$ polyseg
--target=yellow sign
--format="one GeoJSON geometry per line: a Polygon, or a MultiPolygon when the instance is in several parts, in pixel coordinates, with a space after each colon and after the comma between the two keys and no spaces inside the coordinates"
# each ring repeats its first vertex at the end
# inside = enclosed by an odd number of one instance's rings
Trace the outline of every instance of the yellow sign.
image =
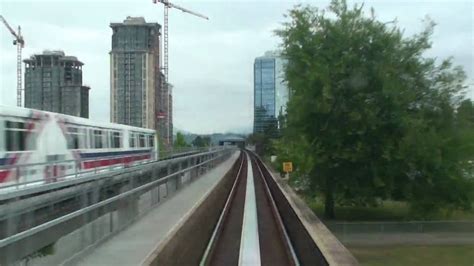
{"type": "Polygon", "coordinates": [[[283,171],[287,173],[291,172],[293,171],[293,167],[292,162],[283,162],[283,171]]]}

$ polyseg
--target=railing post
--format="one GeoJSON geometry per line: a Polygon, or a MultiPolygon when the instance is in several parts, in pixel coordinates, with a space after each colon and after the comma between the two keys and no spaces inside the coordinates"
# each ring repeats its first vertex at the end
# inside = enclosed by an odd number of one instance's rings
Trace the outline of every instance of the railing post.
{"type": "MultiPolygon", "coordinates": [[[[166,197],[170,196],[169,195],[169,181],[172,179],[170,178],[166,181],[165,185],[166,189],[166,197]]],[[[169,162],[166,167],[167,167],[167,175],[165,176],[169,176],[171,173],[171,165],[169,162]]]]}
{"type": "Polygon", "coordinates": [[[18,172],[19,174],[19,167],[16,167],[16,178],[17,190],[19,185],[20,181],[19,183],[20,178],[18,172]]]}
{"type": "Polygon", "coordinates": [[[157,200],[156,200],[155,204],[159,203],[161,201],[160,194],[160,185],[158,185],[156,189],[157,190],[156,193],[157,200]]]}

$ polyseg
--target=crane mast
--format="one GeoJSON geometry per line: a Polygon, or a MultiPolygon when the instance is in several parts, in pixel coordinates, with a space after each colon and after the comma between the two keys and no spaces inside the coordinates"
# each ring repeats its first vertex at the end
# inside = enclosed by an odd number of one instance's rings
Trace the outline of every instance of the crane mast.
{"type": "Polygon", "coordinates": [[[9,31],[13,36],[14,38],[13,44],[17,46],[17,106],[21,107],[22,105],[22,91],[23,93],[22,86],[22,47],[23,49],[25,43],[22,35],[21,34],[21,28],[19,25],[16,33],[13,29],[2,15],[0,15],[0,19],[9,31]]]}
{"type": "MultiPolygon", "coordinates": [[[[188,13],[195,16],[208,20],[209,18],[203,15],[190,10],[171,3],[167,0],[153,0],[153,4],[162,3],[164,6],[164,16],[163,47],[163,67],[165,79],[165,86],[169,87],[168,83],[169,75],[169,63],[168,59],[169,51],[168,25],[169,15],[168,17],[169,8],[174,8],[180,10],[184,13],[188,13]]],[[[168,126],[167,139],[170,140],[170,127],[169,123],[170,117],[169,112],[170,106],[169,95],[162,95],[162,97],[166,97],[167,107],[167,112],[166,114],[168,126]]],[[[168,94],[171,94],[170,90],[168,94]]]]}
{"type": "Polygon", "coordinates": [[[185,8],[179,6],[172,3],[167,0],[153,0],[154,4],[158,3],[162,3],[164,6],[164,31],[163,35],[164,41],[163,39],[164,45],[163,66],[165,77],[165,81],[168,82],[168,74],[169,70],[168,59],[168,47],[169,43],[168,32],[168,14],[169,8],[174,8],[179,10],[183,12],[184,13],[188,13],[195,16],[208,20],[209,19],[208,17],[198,13],[185,8]]]}

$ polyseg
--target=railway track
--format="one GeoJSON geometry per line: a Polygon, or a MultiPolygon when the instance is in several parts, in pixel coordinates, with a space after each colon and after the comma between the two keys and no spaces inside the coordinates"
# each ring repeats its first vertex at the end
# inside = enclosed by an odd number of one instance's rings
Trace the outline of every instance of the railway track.
{"type": "Polygon", "coordinates": [[[244,151],[240,161],[240,166],[231,190],[226,201],[225,206],[219,218],[201,261],[200,265],[299,265],[298,261],[267,183],[264,172],[266,169],[255,155],[248,151],[244,151]]]}

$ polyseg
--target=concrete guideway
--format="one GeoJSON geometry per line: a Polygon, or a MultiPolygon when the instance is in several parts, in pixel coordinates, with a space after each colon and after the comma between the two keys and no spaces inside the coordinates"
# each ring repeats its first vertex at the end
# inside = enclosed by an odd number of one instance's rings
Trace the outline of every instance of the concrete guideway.
{"type": "Polygon", "coordinates": [[[291,188],[273,175],[257,155],[245,151],[242,157],[227,175],[221,183],[195,211],[174,228],[174,232],[152,252],[142,264],[146,265],[273,265],[358,265],[357,261],[348,251],[315,216],[291,188]]]}
{"type": "Polygon", "coordinates": [[[224,175],[232,166],[239,156],[239,152],[236,152],[227,160],[198,179],[180,192],[173,196],[136,222],[97,247],[91,253],[79,255],[80,259],[71,263],[78,265],[137,265],[141,264],[148,254],[154,250],[167,236],[186,214],[196,206],[217,184],[224,175]]]}
{"type": "MultiPolygon", "coordinates": [[[[203,256],[200,261],[200,266],[209,265],[270,265],[274,266],[281,265],[298,265],[297,258],[292,250],[291,243],[287,237],[285,229],[269,191],[254,157],[245,152],[240,161],[241,166],[237,174],[233,176],[234,184],[227,197],[226,203],[216,224],[203,256]]],[[[193,264],[193,261],[170,261],[170,264],[193,264]]]]}

